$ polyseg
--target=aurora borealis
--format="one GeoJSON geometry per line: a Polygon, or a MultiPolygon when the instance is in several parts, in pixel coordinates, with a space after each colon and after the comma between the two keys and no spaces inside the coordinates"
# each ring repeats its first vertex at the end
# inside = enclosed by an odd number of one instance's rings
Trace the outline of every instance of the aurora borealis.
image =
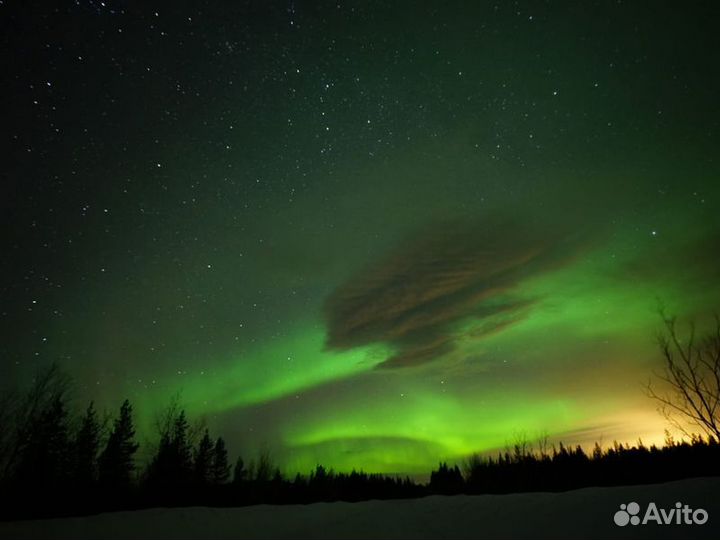
{"type": "Polygon", "coordinates": [[[75,377],[75,399],[113,409],[127,396],[137,409],[141,445],[151,435],[154,416],[178,393],[189,414],[226,438],[231,452],[251,456],[266,447],[286,472],[307,471],[318,462],[337,469],[423,474],[440,460],[502,448],[520,433],[574,443],[662,440],[665,423],[642,388],[661,361],[655,341],[658,302],[682,319],[702,321],[720,307],[720,122],[714,4],[625,3],[451,2],[219,2],[170,3],[78,1],[53,4],[7,1],[0,5],[3,28],[3,234],[0,367],[3,385],[25,384],[39,368],[56,360],[75,377]]]}

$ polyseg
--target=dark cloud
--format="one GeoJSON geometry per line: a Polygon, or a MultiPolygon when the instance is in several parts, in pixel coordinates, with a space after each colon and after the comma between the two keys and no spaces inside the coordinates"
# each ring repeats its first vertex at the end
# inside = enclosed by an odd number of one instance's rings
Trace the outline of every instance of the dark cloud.
{"type": "Polygon", "coordinates": [[[534,227],[507,219],[494,219],[481,222],[445,222],[432,224],[417,231],[381,261],[371,264],[335,290],[326,300],[325,311],[328,332],[327,347],[335,349],[344,349],[380,342],[391,344],[396,348],[397,353],[381,366],[388,367],[410,366],[429,361],[453,348],[453,324],[473,317],[479,322],[478,335],[497,332],[519,320],[528,313],[529,303],[512,298],[512,289],[523,280],[565,263],[578,251],[580,235],[554,226],[534,227]]]}
{"type": "Polygon", "coordinates": [[[486,313],[479,324],[473,330],[469,332],[469,336],[473,338],[483,338],[503,331],[527,318],[530,312],[532,305],[536,302],[528,301],[519,301],[499,306],[499,309],[486,313]]]}
{"type": "Polygon", "coordinates": [[[381,366],[386,368],[393,367],[404,367],[418,365],[432,360],[450,351],[454,348],[451,336],[445,335],[439,335],[429,340],[421,339],[415,344],[411,339],[405,340],[406,344],[399,347],[398,352],[385,361],[381,366]]]}

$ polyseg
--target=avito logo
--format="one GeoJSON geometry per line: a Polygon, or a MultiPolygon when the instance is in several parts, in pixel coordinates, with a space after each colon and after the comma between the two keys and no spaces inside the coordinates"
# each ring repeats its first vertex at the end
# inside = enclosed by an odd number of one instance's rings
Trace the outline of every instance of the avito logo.
{"type": "Polygon", "coordinates": [[[704,525],[708,520],[708,514],[706,510],[700,508],[694,510],[687,505],[677,502],[674,508],[667,510],[663,508],[658,508],[654,502],[649,503],[641,519],[640,514],[641,506],[635,502],[631,502],[627,504],[621,504],[620,509],[614,515],[614,521],[617,526],[636,525],[654,523],[660,525],[704,525]]]}

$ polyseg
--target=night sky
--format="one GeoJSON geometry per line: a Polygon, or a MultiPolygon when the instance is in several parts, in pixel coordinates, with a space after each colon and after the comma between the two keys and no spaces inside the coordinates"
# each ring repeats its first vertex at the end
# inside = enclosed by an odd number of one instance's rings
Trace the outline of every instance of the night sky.
{"type": "Polygon", "coordinates": [[[38,2],[0,1],[2,54],[2,246],[0,296],[0,376],[5,385],[27,384],[37,369],[57,361],[74,376],[77,408],[91,399],[113,411],[126,396],[134,403],[142,448],[149,452],[154,417],[178,392],[192,419],[204,417],[214,434],[226,437],[232,454],[251,456],[264,447],[287,472],[307,471],[319,462],[339,470],[420,473],[442,460],[503,447],[520,433],[570,442],[662,441],[665,423],[642,388],[661,361],[655,339],[659,327],[658,302],[682,318],[701,321],[720,306],[720,68],[714,3],[626,2],[165,2],[38,2]]]}

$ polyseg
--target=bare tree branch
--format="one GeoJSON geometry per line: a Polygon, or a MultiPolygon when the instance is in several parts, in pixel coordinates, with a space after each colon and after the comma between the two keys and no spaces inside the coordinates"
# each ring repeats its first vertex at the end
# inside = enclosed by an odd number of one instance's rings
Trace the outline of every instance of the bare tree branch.
{"type": "Polygon", "coordinates": [[[707,435],[720,441],[720,316],[715,316],[715,327],[712,333],[703,339],[697,340],[695,324],[690,324],[687,336],[684,340],[677,331],[676,318],[667,316],[661,307],[660,312],[665,331],[658,336],[658,344],[664,360],[663,372],[654,376],[668,389],[663,393],[659,393],[649,380],[646,389],[647,395],[659,402],[659,410],[672,425],[686,435],[691,436],[687,429],[688,424],[697,427],[707,435]]]}

